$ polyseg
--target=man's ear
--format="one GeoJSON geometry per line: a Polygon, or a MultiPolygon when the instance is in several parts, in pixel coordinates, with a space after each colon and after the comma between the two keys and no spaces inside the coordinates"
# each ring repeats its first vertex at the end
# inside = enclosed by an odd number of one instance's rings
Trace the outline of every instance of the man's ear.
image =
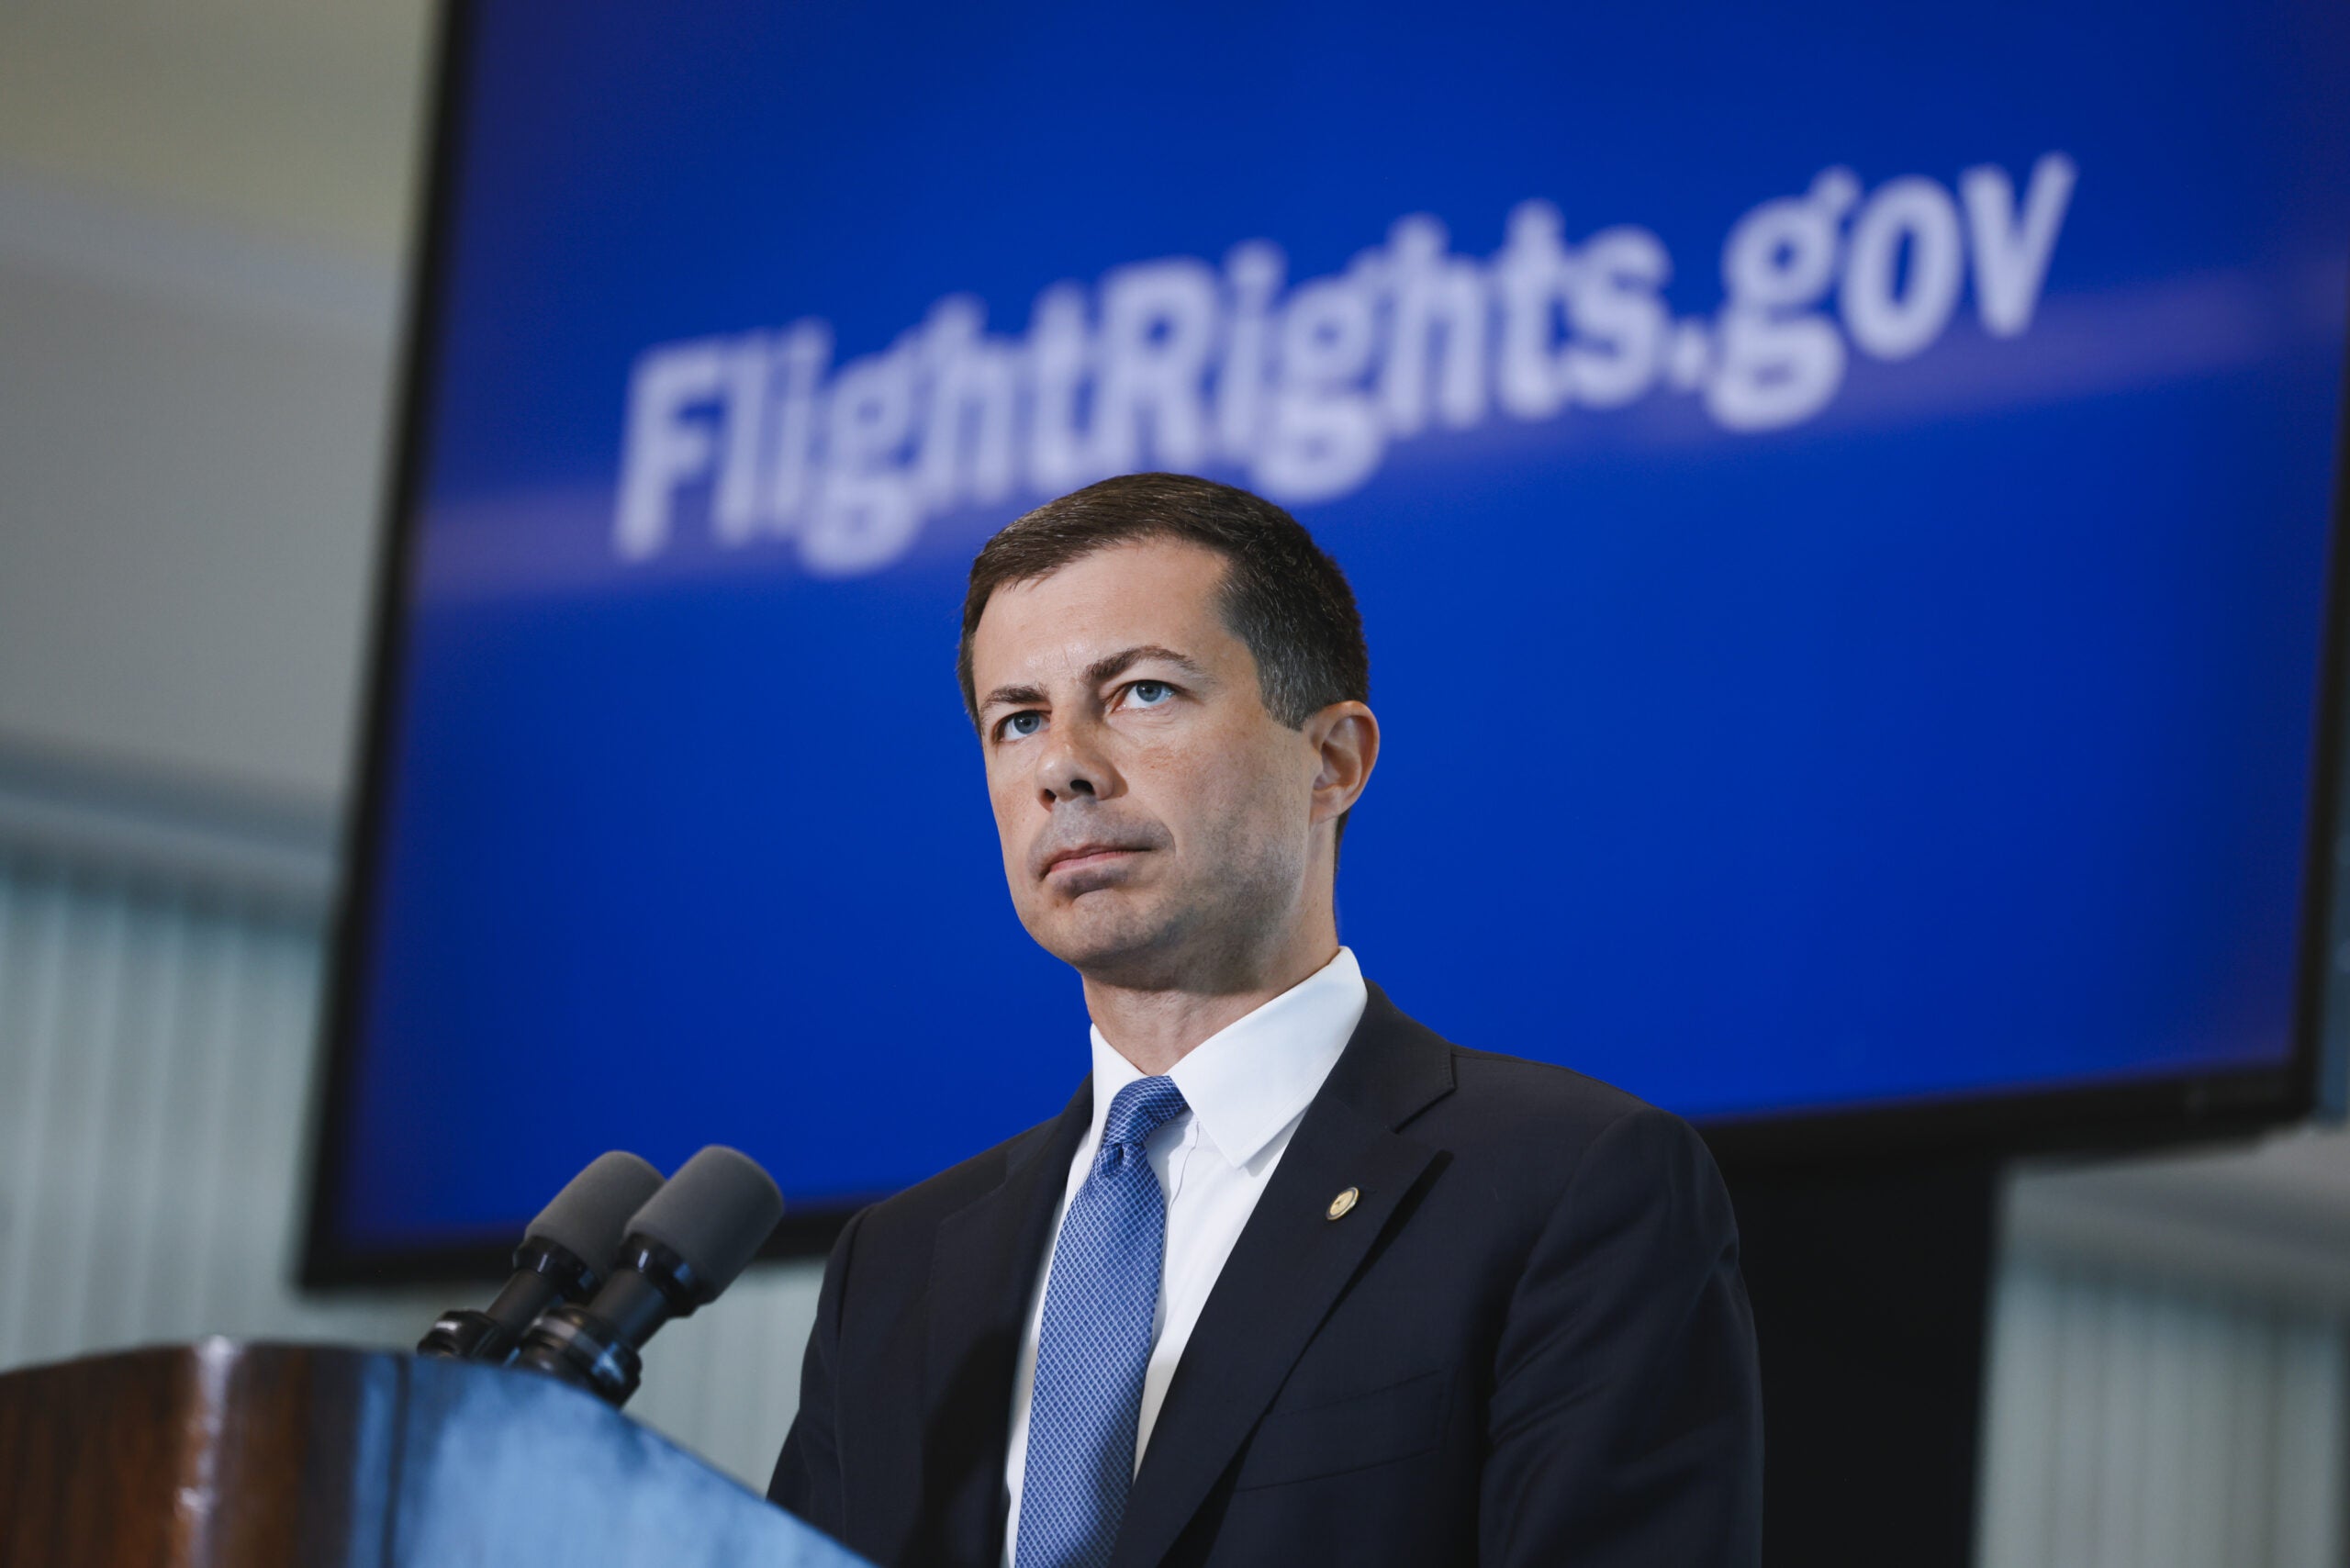
{"type": "Polygon", "coordinates": [[[1353,806],[1363,791],[1377,760],[1381,736],[1376,717],[1365,703],[1348,700],[1331,704],[1311,716],[1304,730],[1315,750],[1319,764],[1314,783],[1313,822],[1333,821],[1353,806]]]}

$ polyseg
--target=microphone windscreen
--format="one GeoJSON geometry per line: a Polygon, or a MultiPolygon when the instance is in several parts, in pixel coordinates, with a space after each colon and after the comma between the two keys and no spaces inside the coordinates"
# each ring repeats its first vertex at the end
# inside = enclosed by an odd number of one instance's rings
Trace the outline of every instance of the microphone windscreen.
{"type": "Polygon", "coordinates": [[[713,1295],[728,1287],[772,1232],[784,1213],[784,1201],[774,1181],[759,1164],[733,1148],[711,1145],[694,1155],[630,1218],[625,1232],[662,1243],[686,1260],[713,1295]]]}
{"type": "Polygon", "coordinates": [[[565,1185],[526,1228],[525,1238],[554,1242],[600,1275],[610,1268],[632,1217],[663,1187],[664,1179],[656,1168],[634,1154],[614,1150],[599,1156],[565,1185]]]}

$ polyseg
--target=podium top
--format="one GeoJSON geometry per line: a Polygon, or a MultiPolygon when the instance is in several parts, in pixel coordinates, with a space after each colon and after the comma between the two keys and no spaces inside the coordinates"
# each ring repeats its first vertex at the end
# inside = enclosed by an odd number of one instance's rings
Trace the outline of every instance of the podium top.
{"type": "Polygon", "coordinates": [[[568,1568],[699,1564],[858,1568],[862,1560],[588,1394],[527,1373],[386,1352],[216,1338],[30,1368],[0,1376],[0,1568],[63,1562],[197,1568],[507,1568],[518,1562],[561,1562],[568,1568]]]}

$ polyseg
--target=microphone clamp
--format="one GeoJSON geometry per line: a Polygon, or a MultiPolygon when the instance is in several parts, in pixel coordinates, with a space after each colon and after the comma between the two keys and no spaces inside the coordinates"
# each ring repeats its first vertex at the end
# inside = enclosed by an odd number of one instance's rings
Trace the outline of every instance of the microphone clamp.
{"type": "Polygon", "coordinates": [[[647,1237],[633,1234],[624,1241],[608,1285],[588,1305],[557,1305],[540,1316],[525,1335],[515,1364],[589,1390],[615,1408],[625,1404],[642,1383],[641,1348],[668,1319],[688,1316],[715,1298],[720,1291],[674,1249],[647,1237]]]}
{"type": "Polygon", "coordinates": [[[452,1309],[438,1318],[418,1346],[420,1354],[461,1360],[502,1362],[512,1350],[518,1336],[512,1325],[518,1317],[527,1322],[536,1306],[590,1296],[602,1282],[597,1271],[560,1243],[540,1237],[527,1237],[513,1256],[515,1274],[488,1310],[452,1309]]]}

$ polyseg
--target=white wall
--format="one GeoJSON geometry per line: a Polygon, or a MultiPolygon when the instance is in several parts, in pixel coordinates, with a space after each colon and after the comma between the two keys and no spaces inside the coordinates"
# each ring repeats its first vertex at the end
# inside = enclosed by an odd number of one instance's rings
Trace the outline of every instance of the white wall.
{"type": "Polygon", "coordinates": [[[2339,1310],[2273,1301],[2252,1290],[2199,1287],[2027,1252],[2010,1252],[1997,1289],[1978,1561],[1986,1568],[2204,1568],[2218,1564],[2339,1568],[2344,1558],[2342,1494],[2344,1467],[2344,1317],[2339,1310]]]}
{"type": "Polygon", "coordinates": [[[413,173],[429,7],[420,0],[310,6],[297,0],[19,0],[0,8],[0,746],[116,761],[150,775],[204,782],[319,812],[340,803],[377,507],[386,404],[413,173]]]}
{"type": "Polygon", "coordinates": [[[388,385],[395,272],[309,255],[170,216],[0,174],[0,743],[112,761],[144,773],[212,782],[317,809],[340,800],[376,526],[379,454],[388,385]]]}

